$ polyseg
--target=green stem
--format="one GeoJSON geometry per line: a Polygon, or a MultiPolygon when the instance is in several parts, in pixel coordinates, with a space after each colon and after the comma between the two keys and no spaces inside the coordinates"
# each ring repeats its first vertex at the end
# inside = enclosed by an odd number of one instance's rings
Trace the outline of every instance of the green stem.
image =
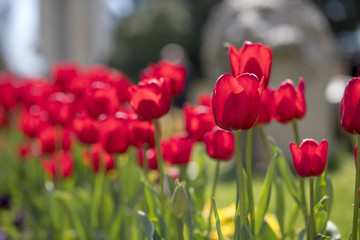
{"type": "Polygon", "coordinates": [[[360,162],[359,158],[360,152],[360,137],[358,134],[357,139],[358,147],[357,152],[356,171],[355,185],[354,196],[354,200],[353,217],[352,236],[352,240],[356,240],[357,238],[358,231],[359,211],[359,196],[360,176],[360,162]]]}
{"type": "Polygon", "coordinates": [[[178,225],[178,234],[179,240],[184,240],[183,229],[183,223],[181,218],[179,219],[177,219],[178,225]]]}
{"type": "Polygon", "coordinates": [[[250,214],[251,232],[252,236],[255,236],[255,213],[254,200],[252,182],[252,150],[253,134],[253,130],[252,128],[247,131],[246,156],[246,171],[248,179],[247,184],[248,190],[248,194],[250,210],[250,214]]]}
{"type": "Polygon", "coordinates": [[[259,125],[261,126],[258,126],[258,128],[261,140],[263,144],[266,154],[268,161],[269,162],[271,161],[271,157],[272,155],[269,148],[266,138],[265,132],[264,131],[263,126],[259,125]]]}
{"type": "Polygon", "coordinates": [[[314,181],[313,177],[310,177],[309,185],[310,187],[310,213],[308,227],[308,238],[309,240],[313,240],[315,237],[315,227],[314,210],[314,181]]]}
{"type": "Polygon", "coordinates": [[[160,178],[160,185],[161,193],[160,191],[161,214],[164,218],[165,216],[165,202],[164,183],[164,171],[163,160],[161,152],[160,143],[159,125],[158,124],[157,119],[153,119],[152,121],[155,127],[155,142],[157,153],[158,167],[160,178]]]}
{"type": "Polygon", "coordinates": [[[245,194],[245,188],[243,172],[243,166],[241,156],[241,152],[240,135],[241,131],[234,131],[235,145],[236,169],[237,167],[237,179],[238,183],[237,183],[239,195],[239,200],[240,204],[236,207],[240,207],[240,229],[245,223],[246,225],[246,215],[245,194]]]}
{"type": "MultiPolygon", "coordinates": [[[[308,218],[307,211],[307,205],[305,195],[305,190],[304,179],[302,178],[300,178],[300,182],[301,198],[301,207],[304,218],[305,224],[306,226],[308,218]]],[[[296,144],[299,146],[300,146],[300,140],[299,133],[298,129],[297,120],[294,120],[292,123],[293,130],[296,144]]]]}
{"type": "Polygon", "coordinates": [[[221,161],[217,160],[216,161],[215,177],[214,179],[212,187],[211,197],[210,200],[211,204],[210,207],[210,211],[208,221],[208,226],[207,239],[209,239],[211,228],[211,220],[213,204],[212,203],[212,199],[215,195],[216,188],[219,175],[220,169],[220,162],[221,161]]]}
{"type": "Polygon", "coordinates": [[[148,160],[146,154],[147,150],[148,150],[147,146],[143,146],[142,148],[143,152],[143,172],[146,179],[147,179],[148,165],[148,160]]]}

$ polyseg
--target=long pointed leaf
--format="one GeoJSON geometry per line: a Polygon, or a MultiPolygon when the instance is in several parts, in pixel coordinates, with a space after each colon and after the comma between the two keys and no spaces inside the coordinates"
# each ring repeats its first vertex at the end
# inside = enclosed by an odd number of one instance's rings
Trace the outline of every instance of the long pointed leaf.
{"type": "Polygon", "coordinates": [[[219,240],[225,240],[225,239],[222,233],[221,229],[221,225],[217,209],[216,204],[214,196],[212,200],[213,209],[216,221],[216,224],[218,236],[219,240]]]}
{"type": "Polygon", "coordinates": [[[255,224],[256,222],[255,229],[255,236],[259,233],[262,225],[264,221],[264,218],[268,208],[271,194],[271,185],[273,177],[274,170],[277,162],[277,153],[272,159],[269,165],[262,190],[260,196],[256,209],[255,214],[255,224]]]}

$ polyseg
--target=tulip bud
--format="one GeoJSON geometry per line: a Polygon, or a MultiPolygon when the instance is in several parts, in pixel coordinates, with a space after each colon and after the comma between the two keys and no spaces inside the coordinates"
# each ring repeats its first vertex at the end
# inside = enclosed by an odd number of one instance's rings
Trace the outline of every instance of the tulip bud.
{"type": "Polygon", "coordinates": [[[179,182],[173,193],[171,201],[172,211],[175,217],[179,219],[182,218],[187,211],[188,207],[188,203],[187,196],[184,184],[184,182],[179,182]]]}

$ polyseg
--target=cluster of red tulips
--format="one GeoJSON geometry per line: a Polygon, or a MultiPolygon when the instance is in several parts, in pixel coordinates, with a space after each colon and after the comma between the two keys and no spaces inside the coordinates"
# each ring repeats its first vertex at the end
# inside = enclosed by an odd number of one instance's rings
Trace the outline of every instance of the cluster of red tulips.
{"type": "MultiPolygon", "coordinates": [[[[158,181],[153,182],[155,191],[159,196],[160,207],[159,216],[166,216],[169,193],[166,187],[166,166],[178,166],[181,172],[172,177],[186,180],[184,169],[190,161],[195,142],[204,142],[208,156],[217,160],[215,177],[219,174],[219,162],[232,159],[235,152],[237,175],[238,196],[236,200],[235,239],[270,239],[263,231],[265,222],[264,218],[268,207],[271,183],[274,175],[284,181],[305,219],[303,235],[307,232],[307,239],[314,239],[316,235],[325,233],[327,220],[320,226],[316,224],[315,200],[323,203],[321,199],[314,199],[314,177],[326,175],[326,167],[328,144],[325,139],[319,143],[312,139],[305,139],[300,143],[297,121],[303,118],[306,112],[305,81],[301,76],[297,87],[290,79],[282,82],[276,90],[269,86],[272,62],[272,53],[270,48],[259,43],[246,42],[238,51],[233,45],[228,50],[232,74],[227,73],[220,76],[216,82],[212,95],[204,94],[199,96],[197,105],[186,104],[183,108],[185,123],[184,131],[173,135],[166,139],[160,137],[159,119],[169,112],[173,98],[179,95],[183,90],[186,77],[186,66],[162,60],[143,69],[138,84],[132,84],[128,77],[116,70],[102,65],[95,65],[85,69],[75,64],[65,63],[54,65],[51,71],[50,82],[43,79],[21,79],[10,73],[1,73],[0,78],[0,126],[7,126],[14,121],[14,112],[18,112],[17,127],[26,137],[19,149],[19,154],[22,159],[34,157],[40,160],[41,165],[54,182],[61,182],[76,172],[71,148],[80,142],[83,146],[82,161],[86,166],[91,166],[94,172],[109,171],[116,167],[118,155],[124,155],[131,149],[136,149],[137,162],[146,175],[148,169],[158,170],[158,181]],[[283,156],[272,140],[266,140],[263,127],[274,119],[283,124],[292,123],[294,128],[295,143],[290,143],[294,166],[299,177],[299,189],[288,168],[283,166],[283,156]],[[269,167],[259,205],[255,210],[252,186],[251,153],[252,128],[257,128],[260,132],[269,163],[269,167]],[[246,167],[243,167],[240,150],[240,135],[241,131],[247,131],[246,167]],[[310,203],[309,214],[306,202],[304,180],[309,177],[310,203]],[[277,164],[279,168],[278,174],[274,169],[277,164]]],[[[352,78],[346,88],[341,106],[341,124],[346,131],[356,135],[360,133],[359,111],[360,87],[360,78],[352,78]]],[[[184,238],[181,220],[188,212],[186,201],[190,196],[185,184],[180,182],[173,192],[172,205],[173,213],[179,221],[179,240],[184,238]]],[[[358,212],[359,196],[355,193],[353,239],[357,239],[358,212]]],[[[211,202],[215,213],[219,239],[224,239],[218,219],[215,201],[211,202]]],[[[356,181],[355,190],[359,189],[360,181],[360,164],[356,163],[356,181]]],[[[212,226],[210,212],[205,236],[209,238],[212,226]]],[[[290,235],[279,219],[282,239],[290,235]]],[[[213,184],[211,199],[215,194],[217,176],[213,184]]],[[[165,237],[165,229],[158,229],[157,233],[165,237]]],[[[150,205],[141,210],[151,209],[150,205]]]]}

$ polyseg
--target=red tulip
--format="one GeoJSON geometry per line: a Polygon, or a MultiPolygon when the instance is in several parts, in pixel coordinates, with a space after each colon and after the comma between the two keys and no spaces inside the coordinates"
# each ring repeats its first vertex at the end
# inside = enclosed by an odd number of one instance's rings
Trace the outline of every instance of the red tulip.
{"type": "Polygon", "coordinates": [[[47,79],[36,78],[38,79],[26,79],[26,83],[24,85],[21,90],[21,98],[22,102],[25,107],[25,108],[29,108],[33,105],[35,105],[40,106],[43,110],[46,107],[48,98],[53,91],[53,87],[45,80],[47,79]]]}
{"type": "Polygon", "coordinates": [[[102,114],[110,116],[114,114],[118,111],[119,107],[119,102],[117,96],[116,89],[112,87],[108,84],[100,81],[94,81],[91,85],[87,90],[85,94],[84,101],[85,108],[91,117],[97,119],[102,114]]]}
{"type": "Polygon", "coordinates": [[[9,126],[9,118],[7,113],[4,108],[0,105],[0,127],[5,127],[9,126]]]}
{"type": "Polygon", "coordinates": [[[212,129],[212,130],[205,135],[204,140],[206,147],[207,154],[212,158],[214,159],[223,160],[229,160],[233,157],[235,144],[234,136],[232,132],[223,130],[216,126],[212,129]]]}
{"type": "Polygon", "coordinates": [[[161,60],[156,64],[150,64],[146,69],[145,68],[141,74],[141,78],[156,78],[158,79],[162,77],[167,78],[170,80],[171,86],[171,91],[172,95],[179,95],[183,91],[185,83],[186,75],[186,68],[184,65],[180,64],[175,64],[167,60],[161,60]]]}
{"type": "Polygon", "coordinates": [[[345,88],[344,94],[343,98],[341,102],[341,124],[344,129],[348,132],[354,134],[360,134],[360,81],[360,77],[353,77],[348,83],[345,88]]]}
{"type": "Polygon", "coordinates": [[[184,111],[186,127],[186,131],[188,132],[190,138],[196,141],[203,141],[204,135],[213,128],[216,124],[212,113],[210,108],[206,106],[201,105],[199,106],[193,106],[187,103],[184,107],[184,111]]]}
{"type": "Polygon", "coordinates": [[[118,112],[116,117],[110,117],[100,122],[100,129],[101,135],[100,139],[103,149],[109,153],[122,153],[126,152],[129,146],[129,141],[127,121],[127,114],[118,112]]]}
{"type": "Polygon", "coordinates": [[[275,107],[274,106],[274,94],[275,90],[272,88],[270,87],[266,87],[264,91],[261,98],[259,114],[257,120],[257,124],[266,124],[272,121],[274,114],[275,107]]]}
{"type": "Polygon", "coordinates": [[[71,135],[70,131],[65,129],[65,130],[61,128],[57,128],[51,125],[46,126],[48,127],[42,128],[39,132],[38,137],[40,144],[42,153],[52,153],[58,150],[69,150],[71,146],[71,139],[70,135],[71,135]]]}
{"type": "Polygon", "coordinates": [[[193,141],[182,135],[176,135],[169,138],[170,139],[162,140],[161,143],[161,147],[163,156],[166,162],[172,165],[174,164],[185,165],[189,163],[190,159],[191,152],[193,144],[193,141]]]}
{"type": "Polygon", "coordinates": [[[71,94],[66,94],[62,92],[57,92],[50,95],[47,103],[46,110],[48,111],[49,115],[49,121],[54,124],[59,124],[65,126],[71,123],[74,113],[73,105],[74,101],[74,96],[71,94]]]}
{"type": "Polygon", "coordinates": [[[106,172],[107,172],[114,168],[115,164],[115,161],[112,155],[104,151],[101,145],[99,144],[93,144],[89,150],[85,151],[84,161],[85,165],[91,165],[95,173],[98,173],[100,169],[100,161],[101,159],[103,165],[104,165],[106,172]]]}
{"type": "MultiPolygon", "coordinates": [[[[156,148],[154,147],[147,149],[147,150],[145,155],[147,160],[149,170],[150,169],[157,170],[158,167],[157,158],[156,148]]],[[[144,157],[144,153],[142,149],[139,149],[138,152],[138,162],[141,167],[143,167],[144,157]]]]}
{"type": "Polygon", "coordinates": [[[259,81],[257,77],[253,74],[245,73],[235,78],[230,74],[226,73],[219,77],[214,88],[212,101],[214,117],[217,125],[226,130],[247,130],[253,126],[257,118],[260,106],[261,97],[264,87],[263,89],[264,80],[259,81]]]}
{"type": "Polygon", "coordinates": [[[108,74],[108,83],[116,89],[118,99],[120,103],[128,102],[130,99],[130,94],[128,89],[131,84],[131,82],[126,75],[119,71],[111,69],[108,74]]]}
{"type": "Polygon", "coordinates": [[[27,160],[28,158],[31,154],[31,145],[28,143],[24,143],[18,146],[18,155],[21,160],[27,160]]]}
{"type": "Polygon", "coordinates": [[[207,93],[202,93],[198,95],[198,103],[199,105],[203,105],[209,107],[211,110],[212,112],[212,95],[207,93]]]}
{"type": "Polygon", "coordinates": [[[312,139],[304,139],[300,145],[300,147],[294,143],[290,143],[290,148],[292,153],[294,165],[296,171],[300,177],[304,177],[317,176],[322,174],[325,168],[327,159],[328,143],[326,139],[322,140],[320,144],[316,141],[312,139]]]}
{"type": "Polygon", "coordinates": [[[36,137],[41,129],[49,125],[48,120],[48,114],[46,111],[42,111],[38,106],[34,105],[29,109],[23,109],[20,114],[19,119],[19,127],[23,132],[25,134],[29,137],[32,138],[36,137]]]}
{"type": "Polygon", "coordinates": [[[130,114],[129,121],[128,120],[129,138],[130,144],[134,146],[139,147],[143,146],[146,143],[149,148],[154,147],[155,143],[154,134],[155,128],[152,122],[150,121],[143,121],[135,114],[130,114]]]}
{"type": "Polygon", "coordinates": [[[84,114],[79,117],[74,119],[73,122],[73,127],[74,131],[78,138],[80,142],[87,144],[90,144],[98,142],[99,138],[99,122],[91,118],[85,114],[84,114]]]}
{"type": "Polygon", "coordinates": [[[229,55],[230,63],[232,71],[234,78],[244,73],[252,73],[256,75],[260,79],[264,76],[264,86],[267,87],[270,77],[272,62],[272,53],[270,48],[259,43],[253,43],[245,40],[243,47],[238,50],[232,44],[229,48],[229,55]]]}
{"type": "Polygon", "coordinates": [[[15,107],[19,99],[19,94],[20,88],[15,82],[15,77],[13,74],[9,73],[0,73],[0,105],[4,107],[5,110],[9,110],[14,107],[15,107]]]}
{"type": "Polygon", "coordinates": [[[298,87],[298,91],[294,84],[291,80],[286,80],[280,84],[278,90],[274,92],[275,108],[275,117],[278,121],[282,123],[286,123],[295,119],[302,119],[306,113],[305,90],[305,84],[304,79],[300,76],[298,87]]]}
{"type": "Polygon", "coordinates": [[[53,65],[52,70],[52,77],[55,81],[55,85],[57,85],[61,91],[65,92],[69,91],[70,86],[75,82],[76,81],[74,81],[78,74],[78,66],[74,63],[58,63],[53,65]]]}
{"type": "Polygon", "coordinates": [[[136,113],[144,120],[149,120],[158,118],[164,115],[169,111],[171,103],[171,91],[170,86],[168,80],[162,78],[158,79],[154,78],[144,78],[139,82],[138,86],[134,85],[130,86],[129,90],[131,94],[130,104],[136,113]]]}
{"type": "Polygon", "coordinates": [[[50,159],[46,159],[42,160],[42,165],[44,169],[53,179],[57,179],[59,178],[58,174],[61,174],[62,178],[64,178],[69,177],[73,170],[73,159],[70,154],[66,151],[61,151],[53,154],[52,154],[50,159]]]}

